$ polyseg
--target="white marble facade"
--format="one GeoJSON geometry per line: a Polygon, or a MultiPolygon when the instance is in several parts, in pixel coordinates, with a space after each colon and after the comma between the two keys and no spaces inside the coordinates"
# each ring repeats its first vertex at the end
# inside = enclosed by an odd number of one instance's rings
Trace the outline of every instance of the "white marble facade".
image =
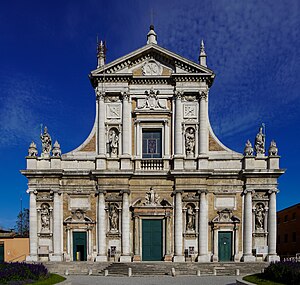
{"type": "Polygon", "coordinates": [[[28,192],[30,196],[30,254],[26,259],[32,261],[42,260],[59,261],[80,260],[134,262],[150,260],[161,260],[179,262],[191,261],[200,262],[278,260],[276,252],[276,210],[277,178],[285,172],[279,166],[279,159],[277,145],[273,140],[267,154],[264,125],[259,130],[252,145],[248,139],[243,154],[235,152],[223,145],[214,134],[209,122],[208,111],[209,94],[215,75],[207,66],[203,40],[200,49],[198,63],[192,62],[159,46],[152,25],[147,36],[147,45],[110,63],[105,63],[105,47],[103,41],[98,44],[98,68],[90,73],[90,80],[95,92],[96,116],[93,129],[83,144],[73,151],[63,154],[57,141],[53,143],[47,127],[41,134],[42,152],[39,156],[35,142],[30,143],[27,158],[27,168],[21,172],[28,178],[28,192]]]}

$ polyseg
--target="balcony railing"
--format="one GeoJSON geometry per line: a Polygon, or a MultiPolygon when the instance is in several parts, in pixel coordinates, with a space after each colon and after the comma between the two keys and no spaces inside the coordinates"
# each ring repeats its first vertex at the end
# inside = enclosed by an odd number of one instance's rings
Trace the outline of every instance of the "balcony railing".
{"type": "Polygon", "coordinates": [[[169,160],[167,159],[139,159],[135,160],[135,170],[151,171],[160,171],[165,170],[165,171],[169,170],[169,160]]]}

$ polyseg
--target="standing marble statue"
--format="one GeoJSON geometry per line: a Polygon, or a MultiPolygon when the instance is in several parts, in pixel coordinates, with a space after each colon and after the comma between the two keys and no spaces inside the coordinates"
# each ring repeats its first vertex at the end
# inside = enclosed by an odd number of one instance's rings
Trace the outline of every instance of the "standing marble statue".
{"type": "Polygon", "coordinates": [[[256,207],[256,214],[255,218],[256,222],[256,229],[260,229],[260,230],[264,228],[264,208],[262,204],[258,204],[256,207]]]}
{"type": "Polygon", "coordinates": [[[49,206],[46,204],[42,204],[40,214],[41,212],[41,224],[43,232],[45,230],[49,230],[50,228],[50,217],[49,206]]]}
{"type": "Polygon", "coordinates": [[[185,144],[186,152],[187,156],[192,156],[194,155],[195,139],[195,133],[193,128],[189,128],[186,130],[185,137],[185,144]]]}
{"type": "Polygon", "coordinates": [[[41,133],[40,137],[42,142],[42,156],[50,156],[50,154],[52,147],[52,143],[51,136],[49,135],[47,127],[45,125],[44,130],[44,131],[45,132],[41,133]]]}
{"type": "Polygon", "coordinates": [[[189,205],[187,208],[186,217],[187,220],[186,225],[186,229],[189,231],[193,231],[195,228],[195,215],[193,207],[189,205]]]}
{"type": "Polygon", "coordinates": [[[109,133],[109,150],[110,154],[112,157],[116,157],[118,153],[118,145],[119,139],[118,134],[115,129],[111,129],[109,133]]]}
{"type": "Polygon", "coordinates": [[[265,134],[263,132],[263,127],[260,127],[259,132],[256,136],[255,141],[255,148],[256,154],[264,154],[265,152],[265,134]]]}
{"type": "Polygon", "coordinates": [[[115,231],[119,230],[118,229],[118,214],[116,206],[115,205],[111,207],[110,212],[110,217],[109,215],[110,223],[110,230],[115,231]]]}
{"type": "Polygon", "coordinates": [[[244,151],[244,155],[247,156],[252,156],[253,154],[253,148],[251,143],[249,139],[248,139],[245,145],[244,151]]]}

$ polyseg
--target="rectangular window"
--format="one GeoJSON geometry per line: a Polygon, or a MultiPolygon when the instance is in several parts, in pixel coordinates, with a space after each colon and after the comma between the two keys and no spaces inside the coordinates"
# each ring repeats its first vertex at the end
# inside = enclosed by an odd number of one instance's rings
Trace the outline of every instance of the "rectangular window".
{"type": "Polygon", "coordinates": [[[145,158],[162,158],[162,137],[161,130],[145,129],[143,129],[142,135],[143,139],[142,146],[143,152],[142,157],[145,158]]]}
{"type": "Polygon", "coordinates": [[[287,222],[288,220],[288,215],[285,215],[284,220],[284,222],[287,222]]]}
{"type": "Polygon", "coordinates": [[[292,215],[292,220],[295,220],[296,218],[296,213],[295,211],[292,215]]]}
{"type": "Polygon", "coordinates": [[[288,234],[285,234],[284,237],[284,242],[287,243],[288,241],[288,234]]]}
{"type": "Polygon", "coordinates": [[[292,241],[295,242],[296,242],[296,232],[293,232],[292,235],[292,241]]]}

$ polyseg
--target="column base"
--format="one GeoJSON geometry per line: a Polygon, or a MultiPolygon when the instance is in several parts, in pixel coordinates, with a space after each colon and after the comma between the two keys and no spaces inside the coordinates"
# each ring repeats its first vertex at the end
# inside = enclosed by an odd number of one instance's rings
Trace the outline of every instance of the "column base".
{"type": "Polygon", "coordinates": [[[173,161],[174,163],[174,170],[183,170],[184,168],[184,160],[182,156],[176,156],[176,154],[173,161]]]}
{"type": "Polygon", "coordinates": [[[197,262],[210,262],[210,256],[207,254],[203,255],[199,255],[197,259],[197,262]]]}
{"type": "Polygon", "coordinates": [[[37,262],[38,260],[38,255],[28,255],[30,256],[26,256],[26,262],[37,262]]]}
{"type": "Polygon", "coordinates": [[[95,259],[96,262],[107,262],[108,258],[107,260],[107,256],[99,255],[97,255],[95,259]]]}
{"type": "Polygon", "coordinates": [[[270,262],[275,262],[280,261],[280,257],[276,254],[272,255],[268,255],[267,257],[267,261],[270,262]]]}
{"type": "Polygon", "coordinates": [[[131,161],[130,157],[121,157],[121,170],[131,170],[132,168],[131,161]]]}
{"type": "Polygon", "coordinates": [[[50,255],[49,258],[50,262],[51,261],[59,262],[63,260],[62,255],[50,255]]]}
{"type": "Polygon", "coordinates": [[[120,262],[131,262],[132,260],[131,261],[131,256],[120,256],[120,262]]]}
{"type": "Polygon", "coordinates": [[[133,261],[138,262],[142,261],[141,260],[141,256],[139,255],[134,255],[133,260],[133,261]]]}
{"type": "Polygon", "coordinates": [[[106,169],[106,159],[101,157],[97,157],[96,160],[96,167],[97,171],[99,169],[104,170],[102,169],[106,169]]]}
{"type": "Polygon", "coordinates": [[[245,262],[255,262],[256,260],[254,256],[252,255],[245,255],[242,257],[242,261],[245,262]]]}
{"type": "Polygon", "coordinates": [[[172,255],[165,255],[164,257],[164,261],[167,262],[172,262],[172,257],[173,259],[172,255]]]}
{"type": "Polygon", "coordinates": [[[173,262],[185,262],[185,258],[182,254],[182,256],[174,256],[173,258],[173,262]]]}

